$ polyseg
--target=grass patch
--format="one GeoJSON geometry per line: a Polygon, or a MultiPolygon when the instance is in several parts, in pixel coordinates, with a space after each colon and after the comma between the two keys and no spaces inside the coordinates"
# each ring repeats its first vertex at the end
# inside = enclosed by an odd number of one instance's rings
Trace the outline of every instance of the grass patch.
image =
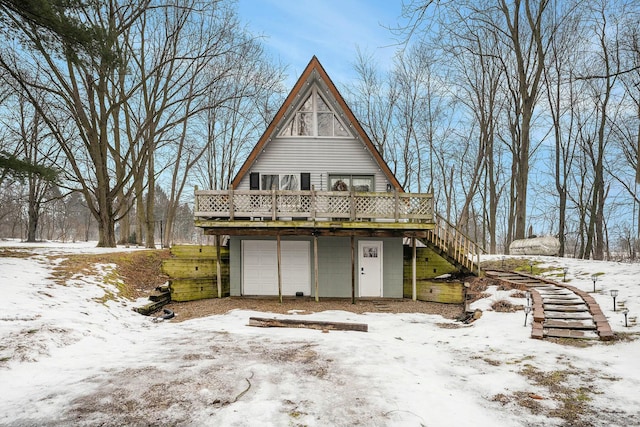
{"type": "Polygon", "coordinates": [[[521,358],[506,362],[508,364],[519,364],[525,361],[532,360],[536,357],[532,355],[527,355],[521,358]]]}
{"type": "Polygon", "coordinates": [[[498,270],[524,272],[522,273],[537,275],[551,271],[556,270],[556,268],[548,267],[540,267],[541,262],[533,261],[533,267],[529,264],[531,260],[527,258],[512,258],[508,258],[495,260],[485,261],[481,263],[481,269],[486,270],[496,269],[498,270]]]}
{"type": "MultiPolygon", "coordinates": [[[[105,254],[95,254],[56,256],[51,257],[59,261],[51,274],[55,282],[60,285],[66,285],[68,281],[79,275],[95,276],[99,274],[97,265],[115,265],[104,276],[104,283],[118,288],[118,297],[123,297],[131,300],[148,295],[157,287],[165,283],[168,278],[161,271],[162,261],[169,258],[170,254],[168,250],[145,250],[143,251],[107,253],[105,254]]],[[[105,295],[99,300],[103,303],[116,298],[116,294],[105,288],[105,295]]]]}
{"type": "Polygon", "coordinates": [[[640,332],[615,332],[613,339],[608,341],[604,341],[602,344],[609,345],[621,342],[631,342],[640,339],[640,332]]]}
{"type": "Polygon", "coordinates": [[[14,250],[3,248],[5,249],[0,249],[0,257],[15,258],[21,258],[25,259],[34,256],[34,254],[28,251],[14,250]]]}
{"type": "MultiPolygon", "coordinates": [[[[524,376],[534,384],[544,388],[549,396],[556,404],[555,408],[546,409],[548,416],[562,419],[566,426],[592,426],[589,420],[594,414],[588,403],[592,400],[592,395],[598,392],[589,383],[590,376],[571,369],[557,370],[546,372],[527,364],[519,373],[524,376]],[[586,385],[575,386],[575,381],[579,381],[586,385]]],[[[527,404],[531,402],[518,400],[518,403],[527,408],[533,409],[527,404]]],[[[533,413],[540,413],[541,408],[534,404],[533,413]]]]}

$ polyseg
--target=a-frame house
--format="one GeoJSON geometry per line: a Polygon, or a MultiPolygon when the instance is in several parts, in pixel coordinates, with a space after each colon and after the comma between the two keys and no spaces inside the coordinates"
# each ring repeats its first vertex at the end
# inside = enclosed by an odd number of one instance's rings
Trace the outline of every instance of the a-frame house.
{"type": "MultiPolygon", "coordinates": [[[[403,239],[421,240],[438,248],[445,255],[458,244],[442,238],[433,209],[432,194],[405,193],[320,63],[314,56],[268,127],[247,158],[234,179],[229,190],[220,191],[196,190],[195,208],[196,226],[203,228],[207,235],[229,235],[230,295],[235,296],[274,295],[354,298],[403,298],[403,239]]],[[[466,250],[461,259],[464,264],[469,256],[466,250]]]]}

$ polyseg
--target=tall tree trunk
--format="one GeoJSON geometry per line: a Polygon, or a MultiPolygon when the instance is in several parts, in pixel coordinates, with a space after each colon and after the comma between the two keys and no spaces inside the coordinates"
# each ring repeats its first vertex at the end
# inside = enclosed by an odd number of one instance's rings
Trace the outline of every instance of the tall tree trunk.
{"type": "Polygon", "coordinates": [[[154,155],[154,150],[150,149],[150,153],[148,165],[148,184],[146,202],[145,211],[146,209],[146,248],[155,248],[155,178],[154,155]]]}
{"type": "Polygon", "coordinates": [[[27,242],[36,242],[36,235],[40,214],[40,203],[36,194],[35,181],[35,177],[30,177],[29,182],[28,209],[27,239],[27,242]]]}

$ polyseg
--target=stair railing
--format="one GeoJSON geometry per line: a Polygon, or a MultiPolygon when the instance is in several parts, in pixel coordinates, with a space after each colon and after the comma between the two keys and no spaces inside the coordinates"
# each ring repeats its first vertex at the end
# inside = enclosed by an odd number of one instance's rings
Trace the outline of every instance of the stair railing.
{"type": "Polygon", "coordinates": [[[450,223],[440,215],[434,214],[435,228],[427,233],[426,240],[441,250],[448,256],[461,265],[473,273],[480,274],[480,254],[484,251],[481,246],[450,223]]]}

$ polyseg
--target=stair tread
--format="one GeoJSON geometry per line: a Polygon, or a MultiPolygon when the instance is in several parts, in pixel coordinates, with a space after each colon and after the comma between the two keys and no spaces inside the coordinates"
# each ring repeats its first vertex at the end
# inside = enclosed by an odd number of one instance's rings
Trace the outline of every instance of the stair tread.
{"type": "Polygon", "coordinates": [[[545,337],[566,338],[596,339],[600,338],[597,333],[592,331],[587,331],[567,329],[550,328],[548,329],[544,329],[543,333],[545,337]]]}
{"type": "Polygon", "coordinates": [[[588,307],[584,303],[580,305],[566,305],[544,304],[543,302],[543,308],[545,312],[548,311],[572,312],[589,312],[588,307]]]}
{"type": "Polygon", "coordinates": [[[543,323],[543,328],[549,328],[585,330],[596,330],[597,328],[595,324],[592,319],[576,320],[566,320],[553,319],[549,320],[545,320],[543,323]]]}
{"type": "Polygon", "coordinates": [[[568,300],[562,300],[552,299],[542,298],[543,304],[555,305],[568,306],[573,306],[582,304],[586,304],[585,303],[582,299],[568,300]]]}
{"type": "Polygon", "coordinates": [[[592,319],[591,313],[586,312],[544,312],[544,318],[547,319],[570,320],[579,320],[592,319]]]}

